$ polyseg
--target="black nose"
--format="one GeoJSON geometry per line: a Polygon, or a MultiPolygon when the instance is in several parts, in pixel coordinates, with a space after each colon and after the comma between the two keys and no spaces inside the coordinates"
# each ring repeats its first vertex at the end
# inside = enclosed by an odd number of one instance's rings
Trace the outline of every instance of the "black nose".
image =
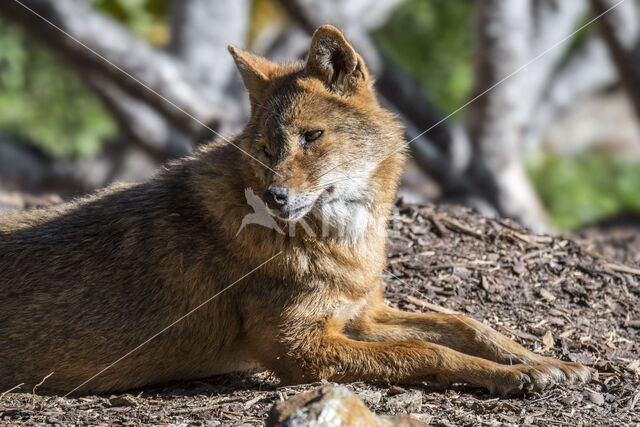
{"type": "Polygon", "coordinates": [[[263,195],[264,200],[268,207],[272,209],[279,209],[283,207],[287,203],[288,189],[283,186],[274,186],[276,187],[271,187],[266,190],[263,195]]]}

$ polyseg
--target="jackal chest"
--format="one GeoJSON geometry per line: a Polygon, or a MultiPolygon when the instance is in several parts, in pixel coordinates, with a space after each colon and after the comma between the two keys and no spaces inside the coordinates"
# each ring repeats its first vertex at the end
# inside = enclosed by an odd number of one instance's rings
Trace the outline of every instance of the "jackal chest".
{"type": "Polygon", "coordinates": [[[363,310],[367,303],[367,298],[362,298],[354,300],[342,298],[334,302],[333,306],[330,309],[330,317],[341,322],[347,322],[357,317],[363,310]]]}

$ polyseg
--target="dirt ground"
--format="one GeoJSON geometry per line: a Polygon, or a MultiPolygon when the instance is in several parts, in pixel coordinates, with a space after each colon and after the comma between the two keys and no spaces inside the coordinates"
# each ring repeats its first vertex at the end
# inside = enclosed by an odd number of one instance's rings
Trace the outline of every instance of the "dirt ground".
{"type": "MultiPolygon", "coordinates": [[[[532,393],[523,397],[497,398],[479,389],[460,386],[444,391],[421,385],[391,385],[386,387],[355,383],[347,385],[375,412],[380,414],[403,413],[435,425],[640,425],[640,228],[600,229],[569,237],[535,236],[509,220],[484,218],[458,207],[419,207],[400,204],[400,214],[392,220],[388,270],[385,274],[386,295],[390,304],[412,311],[453,309],[485,322],[536,352],[586,364],[598,370],[598,379],[588,384],[556,387],[541,394],[532,393]]],[[[319,386],[315,384],[278,388],[276,379],[266,372],[252,374],[225,375],[198,381],[173,383],[116,396],[93,396],[66,398],[34,394],[29,390],[0,394],[0,423],[120,424],[241,425],[263,424],[274,401],[319,386]]]]}

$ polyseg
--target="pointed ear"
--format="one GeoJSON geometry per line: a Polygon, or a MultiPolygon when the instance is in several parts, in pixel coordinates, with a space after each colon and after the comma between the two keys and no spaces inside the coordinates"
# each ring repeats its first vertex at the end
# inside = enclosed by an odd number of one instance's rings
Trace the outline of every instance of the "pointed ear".
{"type": "Polygon", "coordinates": [[[268,83],[272,72],[278,66],[262,57],[253,54],[229,44],[228,49],[232,56],[240,73],[251,100],[253,102],[259,99],[263,96],[264,90],[268,83]]]}
{"type": "Polygon", "coordinates": [[[363,59],[353,48],[338,29],[330,25],[323,25],[316,30],[312,38],[309,55],[305,69],[306,74],[317,77],[326,85],[329,90],[341,95],[348,95],[355,91],[359,86],[368,84],[370,80],[369,74],[363,59]]]}

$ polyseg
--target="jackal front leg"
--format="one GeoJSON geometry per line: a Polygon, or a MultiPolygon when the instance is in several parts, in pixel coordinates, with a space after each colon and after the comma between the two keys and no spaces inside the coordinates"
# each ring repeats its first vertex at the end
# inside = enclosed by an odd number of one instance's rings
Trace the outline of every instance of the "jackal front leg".
{"type": "Polygon", "coordinates": [[[539,373],[536,368],[522,364],[506,365],[462,353],[442,345],[421,341],[364,342],[352,339],[343,334],[340,327],[329,324],[316,331],[313,335],[299,336],[284,347],[286,354],[269,360],[263,360],[264,364],[274,370],[283,381],[289,383],[311,382],[323,379],[340,382],[365,381],[388,383],[401,383],[427,381],[439,384],[458,383],[465,383],[483,387],[494,393],[505,395],[535,389],[539,383],[533,380],[539,373]]]}
{"type": "Polygon", "coordinates": [[[405,312],[382,305],[376,309],[364,314],[350,324],[346,330],[347,334],[355,339],[369,341],[422,340],[442,345],[460,352],[504,364],[525,364],[536,368],[536,375],[532,378],[538,388],[545,388],[553,384],[566,380],[570,382],[577,381],[586,381],[590,379],[591,373],[589,369],[579,364],[546,357],[535,354],[486,325],[460,314],[433,314],[405,312]]]}

